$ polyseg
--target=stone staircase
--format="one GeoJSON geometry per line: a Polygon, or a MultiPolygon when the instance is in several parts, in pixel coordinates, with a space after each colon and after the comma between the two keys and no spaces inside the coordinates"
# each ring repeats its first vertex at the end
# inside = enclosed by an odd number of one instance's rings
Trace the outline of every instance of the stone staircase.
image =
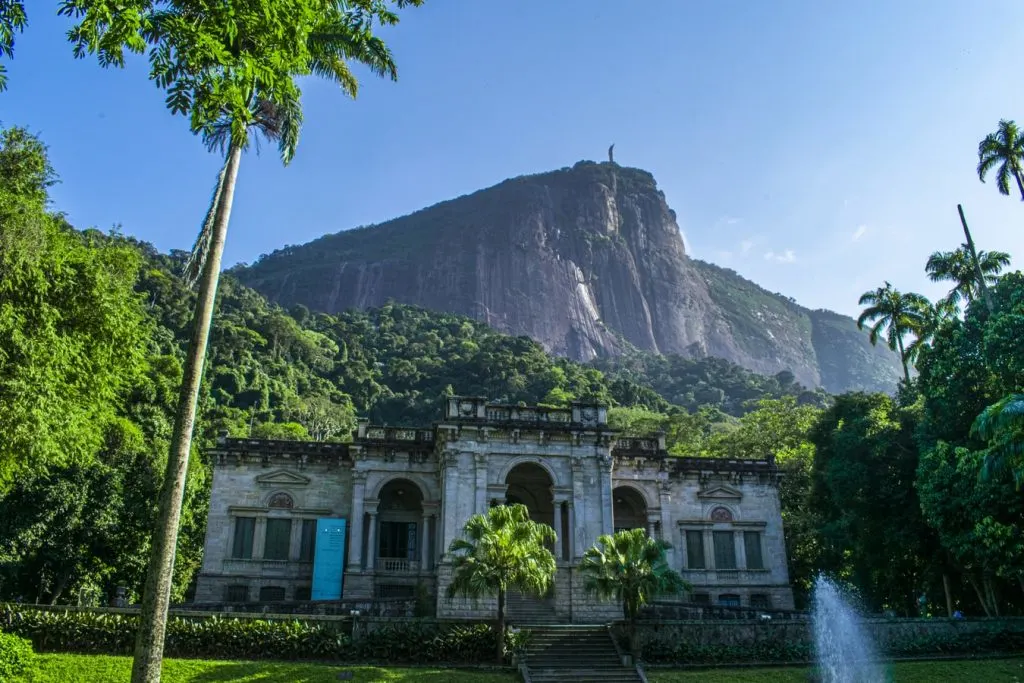
{"type": "Polygon", "coordinates": [[[507,593],[506,622],[514,627],[564,623],[556,614],[554,598],[538,598],[511,591],[507,593]]]}
{"type": "Polygon", "coordinates": [[[526,670],[524,677],[528,683],[560,683],[568,681],[575,683],[646,683],[635,667],[624,666],[609,632],[605,626],[549,626],[530,629],[532,635],[529,646],[521,658],[526,670]]]}

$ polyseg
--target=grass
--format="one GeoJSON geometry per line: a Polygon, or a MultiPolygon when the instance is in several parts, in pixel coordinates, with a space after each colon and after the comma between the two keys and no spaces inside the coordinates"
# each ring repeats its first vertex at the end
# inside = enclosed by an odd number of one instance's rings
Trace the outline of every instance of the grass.
{"type": "MultiPolygon", "coordinates": [[[[218,683],[230,681],[234,683],[337,683],[341,672],[352,672],[353,683],[514,683],[518,677],[510,673],[429,668],[408,669],[296,663],[221,661],[169,659],[164,662],[162,683],[218,683]]],[[[131,657],[58,654],[45,654],[38,657],[37,673],[19,683],[123,683],[129,679],[131,668],[131,657]]]]}
{"type": "MultiPolygon", "coordinates": [[[[997,660],[902,662],[892,665],[890,669],[894,683],[933,683],[971,681],[982,683],[1024,683],[1024,659],[997,660]]],[[[806,683],[809,679],[809,668],[752,668],[748,669],[715,669],[684,671],[661,671],[654,669],[648,671],[648,680],[652,683],[773,683],[806,683]]]]}

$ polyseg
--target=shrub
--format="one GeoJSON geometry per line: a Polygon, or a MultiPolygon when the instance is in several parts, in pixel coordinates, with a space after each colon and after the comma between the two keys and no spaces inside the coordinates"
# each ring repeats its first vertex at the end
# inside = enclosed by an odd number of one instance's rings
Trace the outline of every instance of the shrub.
{"type": "MultiPolygon", "coordinates": [[[[166,656],[236,659],[316,660],[407,663],[478,663],[491,661],[495,641],[493,627],[487,624],[448,624],[426,621],[387,622],[355,639],[349,633],[350,622],[321,622],[294,620],[275,621],[215,616],[199,618],[171,618],[168,623],[165,645],[166,656]]],[[[37,651],[72,652],[126,655],[132,653],[137,619],[135,615],[39,609],[14,605],[0,606],[0,627],[31,640],[37,651]]],[[[521,646],[528,634],[509,634],[507,641],[509,652],[521,646]]]]}
{"type": "Polygon", "coordinates": [[[12,634],[0,632],[0,681],[8,681],[29,671],[32,667],[34,656],[31,644],[28,640],[12,634]]]}

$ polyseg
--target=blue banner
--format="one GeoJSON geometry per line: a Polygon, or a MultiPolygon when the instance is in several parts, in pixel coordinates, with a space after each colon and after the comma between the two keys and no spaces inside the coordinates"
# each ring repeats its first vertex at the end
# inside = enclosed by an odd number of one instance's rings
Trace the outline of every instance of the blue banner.
{"type": "Polygon", "coordinates": [[[312,600],[341,600],[346,540],[346,520],[342,518],[319,518],[317,524],[311,596],[312,600]]]}

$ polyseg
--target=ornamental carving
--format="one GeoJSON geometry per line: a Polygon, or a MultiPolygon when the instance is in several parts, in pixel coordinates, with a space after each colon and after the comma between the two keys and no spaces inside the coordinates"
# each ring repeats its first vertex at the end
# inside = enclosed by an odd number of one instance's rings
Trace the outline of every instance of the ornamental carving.
{"type": "Polygon", "coordinates": [[[712,510],[710,517],[711,521],[717,523],[727,523],[733,521],[732,513],[727,508],[721,507],[717,507],[712,510]]]}
{"type": "Polygon", "coordinates": [[[288,494],[283,492],[272,494],[267,507],[273,508],[292,509],[294,505],[292,497],[288,494]]]}

